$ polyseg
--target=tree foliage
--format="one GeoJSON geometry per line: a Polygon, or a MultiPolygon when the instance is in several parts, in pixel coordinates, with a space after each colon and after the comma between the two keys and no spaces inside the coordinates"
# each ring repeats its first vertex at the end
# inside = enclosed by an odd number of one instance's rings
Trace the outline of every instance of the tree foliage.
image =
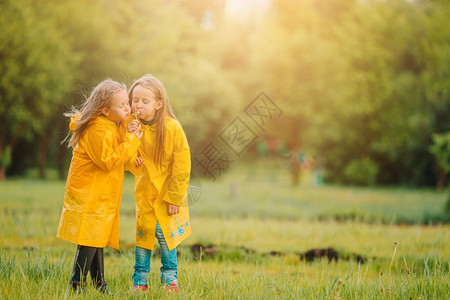
{"type": "MultiPolygon", "coordinates": [[[[330,17],[330,11],[323,9],[327,1],[293,1],[277,0],[277,9],[273,14],[273,21],[268,23],[269,40],[267,54],[264,59],[270,57],[275,59],[259,64],[267,78],[265,84],[282,99],[287,118],[292,120],[288,139],[295,141],[303,148],[324,159],[329,181],[359,183],[348,174],[356,165],[369,160],[376,166],[376,182],[386,184],[434,184],[433,159],[428,152],[431,133],[443,130],[450,123],[449,116],[448,52],[449,30],[442,17],[448,10],[448,5],[434,7],[428,3],[413,4],[403,1],[366,1],[362,3],[340,2],[344,5],[334,7],[334,17],[330,17]]],[[[276,132],[286,125],[281,123],[276,132]]]]}
{"type": "Polygon", "coordinates": [[[13,173],[35,165],[63,165],[65,152],[59,143],[67,129],[67,121],[61,116],[68,106],[79,104],[85,99],[81,90],[88,91],[104,78],[109,77],[127,84],[149,72],[163,81],[176,114],[186,130],[194,155],[212,139],[262,90],[283,110],[283,117],[267,127],[267,135],[285,141],[293,154],[300,149],[323,162],[328,181],[357,184],[401,184],[430,185],[446,180],[441,171],[444,166],[429,151],[434,133],[441,134],[450,131],[450,29],[447,23],[450,7],[447,1],[437,1],[271,0],[270,9],[262,13],[256,11],[243,15],[229,15],[226,1],[185,0],[107,1],[5,0],[0,5],[0,70],[2,74],[0,81],[0,168],[13,173]],[[34,144],[40,147],[17,147],[34,144]]]}
{"type": "Polygon", "coordinates": [[[0,81],[0,124],[0,157],[4,158],[0,167],[0,177],[4,176],[3,172],[11,161],[10,152],[14,152],[17,141],[21,139],[30,140],[44,132],[46,128],[46,120],[54,115],[56,106],[64,101],[74,82],[74,78],[71,72],[77,62],[71,54],[71,49],[67,44],[61,41],[61,34],[51,21],[39,18],[33,1],[5,1],[0,4],[0,54],[1,60],[0,71],[2,75],[0,81]]]}

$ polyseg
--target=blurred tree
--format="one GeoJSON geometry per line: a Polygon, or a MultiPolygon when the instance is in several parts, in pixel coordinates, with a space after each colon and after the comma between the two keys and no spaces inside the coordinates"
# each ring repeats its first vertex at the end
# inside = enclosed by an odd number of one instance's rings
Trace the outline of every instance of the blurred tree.
{"type": "Polygon", "coordinates": [[[402,1],[379,2],[375,1],[355,6],[350,16],[338,32],[339,48],[338,56],[346,61],[341,75],[344,80],[336,92],[345,95],[335,108],[339,117],[329,119],[337,130],[346,134],[338,136],[331,145],[326,141],[322,146],[323,150],[340,148],[344,150],[339,153],[328,151],[329,157],[334,157],[333,164],[327,165],[334,178],[339,178],[342,169],[354,158],[362,158],[369,156],[378,166],[377,182],[384,184],[399,184],[432,185],[437,177],[433,171],[433,159],[428,152],[431,133],[448,130],[450,112],[448,92],[448,55],[449,31],[447,26],[442,27],[448,7],[430,7],[402,1]],[[340,145],[352,145],[352,147],[340,147],[340,145]]]}
{"type": "MultiPolygon", "coordinates": [[[[440,170],[440,175],[438,185],[438,189],[443,190],[445,183],[445,175],[450,173],[450,132],[443,134],[433,134],[432,138],[433,142],[432,146],[430,146],[430,152],[435,156],[438,170],[440,170]]],[[[448,198],[445,205],[444,209],[444,213],[450,214],[450,188],[448,191],[448,198]]]]}
{"type": "Polygon", "coordinates": [[[67,131],[67,120],[61,115],[70,106],[79,104],[85,99],[81,87],[89,89],[107,77],[128,83],[148,72],[163,80],[177,116],[186,130],[194,156],[230,122],[259,92],[263,91],[283,110],[283,116],[276,122],[271,122],[265,133],[287,141],[294,164],[298,150],[313,155],[324,162],[328,179],[334,182],[356,182],[402,184],[432,184],[441,177],[427,148],[432,144],[431,134],[450,131],[449,67],[450,63],[450,28],[446,25],[450,3],[441,0],[413,1],[400,0],[384,1],[328,0],[274,0],[267,14],[235,18],[224,14],[226,3],[222,0],[207,1],[119,0],[76,1],[36,0],[6,1],[0,3],[1,46],[0,123],[8,125],[0,127],[0,176],[7,166],[16,171],[20,158],[29,165],[29,155],[39,162],[42,176],[50,152],[50,164],[60,166],[60,176],[64,176],[66,149],[58,144],[67,131]],[[17,151],[18,144],[25,145],[39,145],[39,151],[30,148],[17,151]]]}
{"type": "MultiPolygon", "coordinates": [[[[143,1],[109,1],[99,0],[94,2],[90,1],[67,1],[63,3],[56,1],[46,2],[41,11],[57,25],[80,62],[74,70],[77,86],[87,87],[94,86],[106,77],[124,81],[129,84],[142,75],[149,73],[162,80],[165,85],[175,111],[186,130],[193,150],[198,149],[205,140],[218,133],[218,129],[234,107],[236,90],[222,76],[217,66],[199,53],[205,45],[200,42],[202,31],[201,24],[193,21],[185,10],[181,9],[178,3],[158,0],[143,1]],[[209,107],[209,113],[203,113],[204,107],[209,107]],[[68,11],[72,13],[68,16],[64,13],[68,11]]],[[[60,117],[66,106],[81,103],[84,99],[83,94],[74,87],[71,101],[65,103],[65,107],[56,108],[54,117],[59,125],[58,132],[66,132],[67,121],[60,117]]],[[[57,155],[60,177],[64,174],[62,167],[65,161],[65,148],[60,147],[57,155]]]]}
{"type": "Polygon", "coordinates": [[[129,82],[145,74],[150,73],[162,81],[165,86],[176,115],[182,124],[187,134],[193,155],[206,145],[207,140],[217,136],[225,122],[231,120],[231,115],[235,112],[238,95],[236,87],[224,76],[219,64],[213,56],[214,51],[208,52],[205,48],[218,47],[207,38],[211,33],[203,28],[200,22],[196,18],[192,18],[192,9],[202,11],[202,3],[206,5],[205,10],[210,6],[207,2],[189,3],[174,1],[170,2],[159,0],[153,0],[145,2],[136,0],[127,2],[119,1],[109,2],[109,12],[112,16],[114,30],[120,34],[122,43],[120,69],[129,82]]]}
{"type": "Polygon", "coordinates": [[[183,8],[187,11],[190,16],[192,16],[199,26],[205,29],[211,29],[215,28],[217,24],[222,20],[224,13],[225,5],[226,0],[176,0],[180,5],[183,8]]]}
{"type": "Polygon", "coordinates": [[[35,1],[21,0],[19,1],[4,1],[0,3],[0,25],[2,29],[0,33],[0,55],[1,59],[0,70],[2,76],[0,82],[0,96],[1,100],[0,113],[0,143],[0,178],[4,178],[6,169],[11,161],[10,157],[20,139],[30,140],[39,135],[44,144],[48,141],[47,126],[46,120],[50,119],[57,104],[62,102],[73,84],[74,77],[71,71],[76,61],[73,57],[68,46],[61,37],[60,33],[51,22],[38,16],[35,11],[35,1]]]}
{"type": "Polygon", "coordinates": [[[258,60],[261,86],[269,88],[269,95],[276,95],[285,114],[279,124],[273,127],[273,133],[283,136],[293,150],[297,147],[323,157],[329,181],[350,183],[355,181],[372,183],[374,175],[377,183],[390,184],[432,184],[434,179],[432,158],[428,152],[431,133],[447,130],[450,115],[448,93],[449,26],[445,26],[444,16],[448,15],[448,5],[441,2],[413,3],[401,0],[385,2],[375,1],[300,1],[274,0],[273,4],[272,17],[267,20],[263,38],[260,38],[258,60]],[[357,174],[360,166],[372,171],[357,174]],[[366,179],[360,177],[365,173],[366,179]]]}
{"type": "MultiPolygon", "coordinates": [[[[449,173],[448,165],[445,161],[443,152],[438,155],[437,144],[443,145],[442,139],[447,138],[447,151],[450,151],[448,140],[450,128],[450,26],[448,26],[448,17],[450,14],[450,3],[446,1],[437,0],[439,1],[431,1],[423,7],[425,15],[424,18],[425,23],[424,28],[426,32],[426,38],[422,39],[420,44],[423,52],[423,56],[421,61],[424,66],[424,70],[421,74],[421,78],[423,83],[423,95],[426,100],[426,104],[422,110],[428,114],[429,134],[433,139],[429,139],[427,145],[432,145],[433,153],[437,157],[435,169],[436,177],[436,185],[438,189],[443,188],[445,180],[445,172],[449,173]],[[442,135],[441,137],[432,135],[435,133],[442,135]]],[[[446,206],[450,212],[450,196],[446,206]]],[[[445,147],[439,149],[446,151],[445,147]]]]}
{"type": "Polygon", "coordinates": [[[74,79],[74,83],[70,88],[70,93],[65,101],[54,107],[53,113],[46,123],[47,127],[46,136],[53,136],[52,140],[41,139],[40,144],[42,145],[39,156],[40,174],[43,176],[48,148],[57,148],[56,161],[59,177],[63,178],[65,174],[67,147],[61,147],[59,143],[68,131],[68,121],[62,114],[72,106],[79,106],[85,99],[85,95],[90,93],[90,89],[106,78],[111,78],[115,80],[122,76],[121,67],[123,62],[126,58],[121,56],[120,50],[123,45],[119,32],[115,31],[109,10],[111,4],[104,1],[71,0],[63,1],[50,0],[41,2],[35,9],[41,18],[49,20],[57,27],[61,37],[61,42],[66,43],[70,48],[72,57],[76,60],[77,64],[67,71],[74,79]]]}
{"type": "MultiPolygon", "coordinates": [[[[437,167],[438,167],[442,176],[439,177],[438,188],[440,190],[444,189],[445,181],[445,175],[450,173],[450,132],[443,134],[433,134],[432,136],[433,144],[429,147],[430,152],[434,155],[437,163],[437,167]]],[[[450,209],[450,205],[447,205],[449,209],[450,209]]],[[[449,199],[450,202],[450,196],[449,199]]]]}
{"type": "Polygon", "coordinates": [[[365,161],[369,156],[378,166],[377,183],[423,183],[423,174],[430,162],[422,157],[414,163],[412,161],[426,154],[425,147],[427,139],[426,116],[418,107],[422,106],[423,100],[420,87],[419,74],[423,68],[419,60],[420,51],[415,41],[424,37],[420,26],[411,24],[420,24],[420,14],[416,8],[402,1],[388,3],[370,2],[355,5],[341,25],[334,30],[334,38],[336,42],[336,56],[340,61],[340,68],[336,70],[335,76],[340,80],[335,87],[333,101],[329,102],[332,114],[325,115],[329,130],[326,139],[319,139],[320,153],[326,153],[328,176],[337,181],[350,181],[351,176],[342,176],[342,171],[356,160],[365,161]]]}
{"type": "MultiPolygon", "coordinates": [[[[273,135],[281,137],[286,141],[291,153],[293,184],[298,184],[297,156],[299,151],[310,153],[314,150],[310,134],[319,123],[320,119],[329,106],[328,102],[335,94],[333,90],[335,83],[334,70],[337,62],[334,56],[334,46],[328,38],[329,32],[328,28],[335,26],[338,18],[329,19],[320,10],[321,5],[308,1],[296,1],[278,0],[273,3],[274,7],[271,16],[267,19],[258,49],[259,53],[255,63],[259,66],[260,82],[262,88],[266,89],[283,111],[283,117],[276,123],[270,123],[269,132],[273,135]]],[[[339,15],[343,12],[336,8],[335,15],[339,15]]],[[[324,131],[328,128],[320,128],[324,131]]]]}

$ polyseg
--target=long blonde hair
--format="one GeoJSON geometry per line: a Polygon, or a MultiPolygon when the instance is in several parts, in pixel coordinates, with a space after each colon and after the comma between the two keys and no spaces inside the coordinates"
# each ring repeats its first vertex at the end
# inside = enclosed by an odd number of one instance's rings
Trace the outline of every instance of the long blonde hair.
{"type": "Polygon", "coordinates": [[[174,114],[168,98],[167,93],[164,86],[160,80],[151,75],[147,74],[142,77],[134,82],[130,89],[129,94],[130,105],[131,107],[133,91],[137,85],[150,90],[155,94],[156,100],[162,102],[161,108],[156,111],[155,119],[154,120],[157,127],[156,131],[155,144],[156,145],[153,160],[157,167],[162,166],[162,162],[164,155],[164,143],[165,137],[166,117],[169,116],[176,120],[176,118],[174,114]]]}
{"type": "MultiPolygon", "coordinates": [[[[126,86],[108,78],[106,79],[96,86],[90,95],[81,106],[80,110],[72,107],[71,111],[64,114],[67,117],[76,117],[76,128],[70,138],[68,146],[74,148],[88,127],[91,121],[102,114],[102,109],[111,107],[111,99],[116,93],[122,90],[126,90],[126,86]]],[[[68,135],[62,142],[63,143],[70,137],[70,131],[68,135]]]]}

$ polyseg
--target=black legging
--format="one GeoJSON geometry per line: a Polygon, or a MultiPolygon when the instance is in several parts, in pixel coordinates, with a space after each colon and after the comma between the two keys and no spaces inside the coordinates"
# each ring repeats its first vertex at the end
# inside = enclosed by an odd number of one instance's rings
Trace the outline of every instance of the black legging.
{"type": "Polygon", "coordinates": [[[73,271],[71,279],[71,282],[76,283],[86,282],[87,273],[90,272],[94,285],[98,287],[106,284],[104,278],[104,267],[103,252],[103,248],[84,246],[78,245],[74,263],[73,271]]]}

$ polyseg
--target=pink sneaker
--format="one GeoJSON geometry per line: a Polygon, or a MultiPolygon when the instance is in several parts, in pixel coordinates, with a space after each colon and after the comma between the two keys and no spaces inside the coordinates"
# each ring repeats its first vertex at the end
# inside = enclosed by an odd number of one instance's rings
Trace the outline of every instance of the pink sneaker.
{"type": "Polygon", "coordinates": [[[165,287],[166,291],[170,293],[177,293],[179,290],[178,284],[177,280],[175,280],[173,281],[165,287]]]}
{"type": "Polygon", "coordinates": [[[139,292],[146,292],[148,290],[148,286],[142,285],[134,285],[132,289],[132,292],[136,293],[139,292]]]}

